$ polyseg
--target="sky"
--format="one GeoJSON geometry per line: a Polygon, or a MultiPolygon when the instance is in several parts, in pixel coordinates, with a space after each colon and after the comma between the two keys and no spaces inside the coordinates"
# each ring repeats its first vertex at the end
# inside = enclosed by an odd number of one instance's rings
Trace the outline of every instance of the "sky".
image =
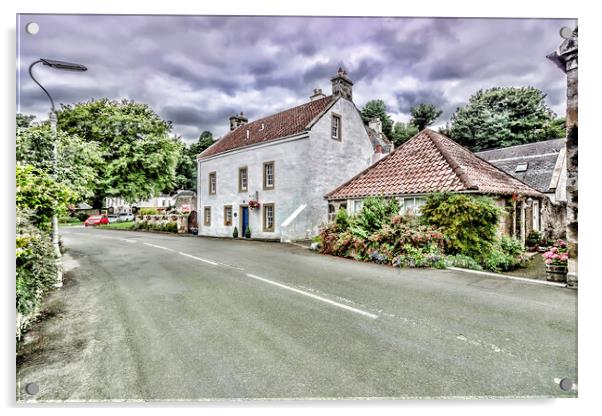
{"type": "Polygon", "coordinates": [[[17,82],[17,111],[46,119],[49,107],[47,98],[27,74],[28,65],[40,57],[82,63],[90,69],[83,73],[60,71],[38,65],[34,70],[37,78],[50,92],[56,102],[68,104],[100,98],[129,99],[148,104],[164,119],[172,121],[174,133],[188,142],[196,141],[203,130],[210,130],[217,138],[229,132],[229,116],[242,111],[251,120],[307,102],[314,88],[320,88],[328,95],[331,91],[330,79],[341,65],[354,83],[353,98],[359,109],[371,99],[383,99],[394,121],[408,122],[412,105],[432,102],[444,111],[434,126],[444,125],[458,107],[463,106],[477,90],[500,86],[533,86],[545,91],[547,105],[561,117],[565,112],[566,79],[564,73],[545,57],[561,44],[559,30],[564,26],[575,27],[576,20],[531,19],[389,18],[186,16],[22,15],[18,17],[17,82]],[[24,30],[28,22],[38,23],[40,30],[33,36],[24,30]]]}

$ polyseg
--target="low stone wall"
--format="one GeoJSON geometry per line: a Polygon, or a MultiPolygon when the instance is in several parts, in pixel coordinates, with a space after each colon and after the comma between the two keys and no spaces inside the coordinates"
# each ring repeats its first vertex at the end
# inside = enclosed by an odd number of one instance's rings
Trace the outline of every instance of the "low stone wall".
{"type": "Polygon", "coordinates": [[[158,215],[137,215],[135,218],[135,222],[145,221],[150,224],[163,225],[167,223],[177,223],[177,229],[179,234],[183,234],[188,233],[188,214],[160,214],[158,215]]]}
{"type": "Polygon", "coordinates": [[[566,231],[567,217],[566,202],[552,203],[549,198],[544,198],[544,202],[542,212],[542,231],[547,238],[555,239],[559,238],[564,239],[566,238],[566,231]]]}

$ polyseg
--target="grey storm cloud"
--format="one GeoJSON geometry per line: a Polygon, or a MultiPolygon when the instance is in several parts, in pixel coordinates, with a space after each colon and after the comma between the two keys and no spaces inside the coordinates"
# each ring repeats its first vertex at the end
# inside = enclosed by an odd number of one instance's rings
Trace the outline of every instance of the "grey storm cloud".
{"type": "Polygon", "coordinates": [[[130,99],[148,104],[162,117],[173,122],[173,132],[188,141],[196,140],[201,131],[208,130],[219,136],[228,132],[228,116],[241,111],[253,119],[305,102],[315,87],[330,93],[330,79],[339,66],[344,66],[354,83],[354,97],[359,108],[370,99],[383,99],[396,121],[408,121],[410,107],[426,101],[442,107],[441,125],[478,89],[500,86],[534,86],[546,92],[548,104],[560,115],[564,112],[565,77],[545,56],[560,44],[559,28],[576,24],[575,20],[531,19],[388,18],[196,16],[54,15],[21,15],[19,24],[18,111],[46,118],[48,107],[45,95],[27,76],[27,66],[39,56],[82,63],[89,67],[89,72],[73,74],[64,73],[47,68],[36,68],[36,75],[52,94],[56,102],[68,104],[95,98],[130,99]],[[25,33],[25,24],[31,21],[40,24],[40,32],[35,36],[25,33]]]}

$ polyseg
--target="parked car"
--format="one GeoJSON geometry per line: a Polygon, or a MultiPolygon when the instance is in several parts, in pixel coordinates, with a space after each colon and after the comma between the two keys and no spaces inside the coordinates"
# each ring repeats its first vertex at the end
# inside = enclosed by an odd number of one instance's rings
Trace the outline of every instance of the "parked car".
{"type": "Polygon", "coordinates": [[[133,221],[134,219],[134,215],[130,213],[121,213],[120,212],[118,221],[123,222],[129,221],[133,221]]]}
{"type": "Polygon", "coordinates": [[[109,224],[110,223],[115,223],[120,221],[120,219],[118,215],[111,214],[107,216],[109,224]]]}
{"type": "Polygon", "coordinates": [[[94,226],[98,225],[107,224],[109,223],[109,218],[105,215],[91,215],[85,220],[84,225],[84,226],[88,227],[89,226],[94,226]]]}

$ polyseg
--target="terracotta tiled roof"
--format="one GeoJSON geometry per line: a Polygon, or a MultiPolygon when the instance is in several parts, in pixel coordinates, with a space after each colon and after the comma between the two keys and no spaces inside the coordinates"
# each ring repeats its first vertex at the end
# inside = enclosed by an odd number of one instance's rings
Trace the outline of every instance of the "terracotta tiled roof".
{"type": "Polygon", "coordinates": [[[429,129],[424,129],[390,154],[325,196],[329,199],[359,198],[369,196],[391,196],[409,194],[418,194],[447,191],[454,192],[470,191],[491,194],[514,194],[533,196],[542,196],[539,192],[478,157],[468,150],[445,136],[429,129]]]}
{"type": "Polygon", "coordinates": [[[197,158],[203,158],[239,148],[270,141],[300,133],[307,129],[309,124],[332,104],[337,97],[327,96],[275,114],[245,124],[230,132],[201,153],[197,158]]]}

